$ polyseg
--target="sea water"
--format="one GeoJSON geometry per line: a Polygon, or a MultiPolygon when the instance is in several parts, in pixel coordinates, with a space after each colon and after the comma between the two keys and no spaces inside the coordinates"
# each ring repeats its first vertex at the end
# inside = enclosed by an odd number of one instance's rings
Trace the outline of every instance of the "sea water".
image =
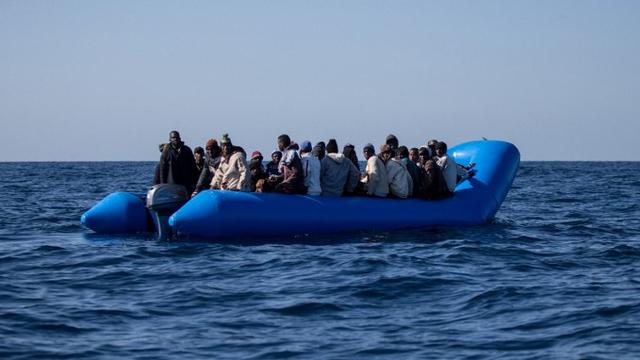
{"type": "Polygon", "coordinates": [[[78,223],[82,213],[112,191],[145,192],[153,176],[154,163],[124,162],[87,163],[0,163],[0,359],[104,358],[151,359],[240,358],[265,359],[294,358],[370,359],[375,358],[470,358],[567,358],[640,359],[640,162],[523,162],[508,196],[492,223],[483,226],[283,238],[260,242],[255,239],[225,243],[185,240],[160,243],[151,236],[108,236],[93,234],[78,223]]]}

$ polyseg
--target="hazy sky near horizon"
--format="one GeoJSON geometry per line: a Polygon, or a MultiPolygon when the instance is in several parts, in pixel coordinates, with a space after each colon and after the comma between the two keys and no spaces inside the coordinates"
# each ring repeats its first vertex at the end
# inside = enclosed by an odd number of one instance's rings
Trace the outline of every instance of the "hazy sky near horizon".
{"type": "Polygon", "coordinates": [[[483,137],[511,141],[519,147],[523,160],[640,160],[640,148],[635,145],[640,129],[640,1],[256,1],[32,1],[0,0],[0,126],[6,150],[0,153],[0,161],[59,160],[157,160],[157,144],[167,141],[170,130],[177,129],[192,148],[225,133],[248,151],[271,152],[280,133],[288,133],[295,141],[337,139],[340,147],[349,141],[359,148],[366,143],[381,144],[388,133],[395,133],[403,144],[415,147],[434,137],[451,145],[483,137]]]}

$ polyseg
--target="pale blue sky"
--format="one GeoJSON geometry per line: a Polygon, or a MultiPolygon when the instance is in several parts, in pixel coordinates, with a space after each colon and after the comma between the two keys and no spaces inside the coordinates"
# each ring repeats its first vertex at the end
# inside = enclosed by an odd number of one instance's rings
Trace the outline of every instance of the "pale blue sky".
{"type": "Polygon", "coordinates": [[[380,145],[388,133],[395,133],[408,146],[423,144],[429,138],[443,139],[450,145],[483,137],[508,140],[519,146],[524,160],[640,160],[640,149],[635,145],[640,129],[640,1],[153,1],[0,1],[0,126],[6,150],[0,153],[0,160],[157,160],[157,144],[167,140],[169,131],[176,128],[192,148],[226,132],[248,151],[271,152],[278,134],[289,133],[295,141],[337,139],[340,146],[349,141],[359,147],[368,142],[380,145]]]}

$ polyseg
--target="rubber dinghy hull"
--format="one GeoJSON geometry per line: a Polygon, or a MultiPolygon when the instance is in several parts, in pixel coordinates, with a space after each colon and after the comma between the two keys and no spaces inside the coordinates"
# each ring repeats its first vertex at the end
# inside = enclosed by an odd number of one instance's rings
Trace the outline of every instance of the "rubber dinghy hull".
{"type": "Polygon", "coordinates": [[[435,201],[412,199],[381,199],[365,197],[344,197],[336,198],[266,193],[252,193],[210,190],[202,192],[186,204],[170,217],[169,223],[179,234],[207,238],[267,237],[289,235],[334,233],[352,231],[368,231],[419,228],[433,226],[468,226],[486,223],[493,218],[507,194],[515,177],[520,161],[519,151],[514,145],[501,141],[475,141],[462,144],[450,149],[449,153],[459,164],[475,163],[476,175],[458,185],[453,196],[447,199],[435,201]]]}

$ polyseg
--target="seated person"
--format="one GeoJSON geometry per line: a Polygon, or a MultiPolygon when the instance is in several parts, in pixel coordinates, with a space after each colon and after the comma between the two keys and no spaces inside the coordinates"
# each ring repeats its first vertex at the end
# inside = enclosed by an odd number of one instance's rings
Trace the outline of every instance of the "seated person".
{"type": "Polygon", "coordinates": [[[222,148],[222,159],[211,183],[211,189],[215,189],[241,191],[249,191],[251,185],[250,178],[250,174],[246,164],[246,155],[242,148],[233,146],[228,134],[224,134],[221,140],[222,148]]]}
{"type": "Polygon", "coordinates": [[[418,166],[419,166],[419,149],[414,147],[409,150],[409,157],[408,155],[409,160],[413,162],[418,166]]]}
{"type": "Polygon", "coordinates": [[[199,176],[196,187],[195,191],[192,193],[192,197],[202,190],[208,189],[215,173],[219,166],[221,159],[221,149],[220,147],[215,139],[208,139],[205,149],[205,163],[199,176]]]}
{"type": "Polygon", "coordinates": [[[313,155],[310,141],[304,141],[301,145],[300,151],[303,171],[305,180],[304,184],[307,189],[307,195],[319,196],[322,192],[320,184],[320,178],[321,166],[320,161],[317,157],[313,155]]]}
{"type": "Polygon", "coordinates": [[[355,167],[360,171],[360,168],[358,159],[357,154],[356,154],[354,145],[350,144],[348,144],[344,146],[343,151],[343,155],[350,160],[351,160],[355,167]]]}
{"type": "Polygon", "coordinates": [[[444,180],[440,168],[437,164],[431,157],[428,148],[420,148],[419,158],[421,166],[420,169],[420,189],[417,197],[431,200],[440,199],[451,195],[444,180]]]}
{"type": "Polygon", "coordinates": [[[380,147],[380,156],[384,163],[387,172],[387,176],[389,183],[389,191],[391,196],[404,199],[412,195],[413,184],[409,173],[405,165],[401,162],[393,158],[394,152],[390,146],[385,144],[380,147]]]}
{"type": "Polygon", "coordinates": [[[259,189],[258,182],[263,183],[268,177],[265,171],[262,163],[263,159],[262,154],[258,151],[254,151],[252,154],[252,158],[249,164],[249,169],[251,176],[251,187],[250,191],[255,192],[259,189]]]}
{"type": "Polygon", "coordinates": [[[411,177],[413,187],[411,193],[416,195],[419,191],[419,178],[420,174],[418,166],[414,162],[409,160],[409,151],[406,146],[400,146],[397,151],[396,159],[404,164],[408,171],[411,177]]]}
{"type": "Polygon", "coordinates": [[[272,151],[271,158],[272,160],[267,164],[266,168],[266,172],[267,176],[279,176],[281,175],[279,167],[280,166],[280,162],[282,158],[282,152],[277,150],[273,152],[272,151]]]}
{"type": "Polygon", "coordinates": [[[457,168],[456,164],[447,154],[447,147],[446,143],[442,142],[438,142],[435,146],[436,154],[438,158],[437,163],[441,170],[449,192],[453,193],[457,184],[457,168]]]}
{"type": "Polygon", "coordinates": [[[304,174],[302,168],[302,163],[300,157],[297,152],[299,148],[297,144],[292,143],[288,135],[284,134],[279,136],[277,141],[279,150],[282,152],[282,159],[280,162],[280,175],[271,175],[267,180],[275,192],[291,194],[306,194],[307,190],[304,184],[304,174]]]}
{"type": "Polygon", "coordinates": [[[326,146],[326,155],[321,162],[321,178],[322,196],[331,196],[335,197],[353,193],[356,188],[360,177],[360,173],[350,160],[346,158],[343,154],[338,153],[338,146],[335,139],[330,139],[326,146]]]}
{"type": "Polygon", "coordinates": [[[380,158],[376,154],[372,144],[366,144],[363,149],[363,155],[367,162],[364,173],[361,179],[364,188],[364,192],[369,196],[386,197],[389,192],[389,185],[387,177],[386,167],[380,158]]]}

